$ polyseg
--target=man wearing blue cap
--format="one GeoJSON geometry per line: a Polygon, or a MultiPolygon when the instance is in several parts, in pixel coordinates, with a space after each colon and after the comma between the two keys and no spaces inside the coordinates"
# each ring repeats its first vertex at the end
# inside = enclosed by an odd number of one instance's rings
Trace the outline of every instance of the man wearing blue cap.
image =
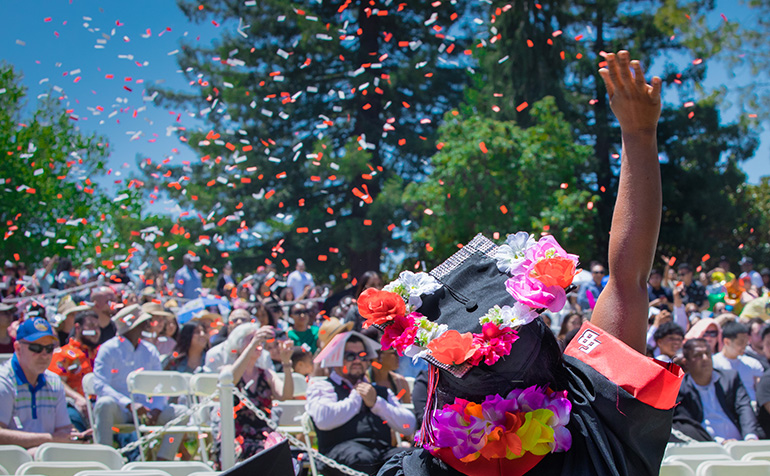
{"type": "Polygon", "coordinates": [[[90,435],[90,430],[82,433],[73,430],[67,411],[65,394],[60,377],[47,369],[51,362],[54,349],[58,346],[58,339],[50,324],[45,318],[37,317],[25,321],[18,328],[13,357],[0,368],[0,444],[16,444],[30,449],[47,442],[78,442],[90,435]]]}

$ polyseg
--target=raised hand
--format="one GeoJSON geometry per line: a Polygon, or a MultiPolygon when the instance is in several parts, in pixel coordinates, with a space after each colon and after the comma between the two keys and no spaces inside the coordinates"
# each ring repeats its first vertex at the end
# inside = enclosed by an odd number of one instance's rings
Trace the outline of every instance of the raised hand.
{"type": "Polygon", "coordinates": [[[611,108],[617,118],[624,133],[650,132],[655,133],[661,109],[661,79],[653,76],[651,85],[646,83],[643,70],[638,60],[631,61],[628,51],[622,50],[616,54],[610,53],[606,55],[607,67],[599,70],[609,95],[611,108]]]}

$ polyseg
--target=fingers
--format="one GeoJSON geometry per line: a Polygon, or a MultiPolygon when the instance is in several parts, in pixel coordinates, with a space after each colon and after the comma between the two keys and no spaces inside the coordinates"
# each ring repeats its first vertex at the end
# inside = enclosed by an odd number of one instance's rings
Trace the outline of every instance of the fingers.
{"type": "Polygon", "coordinates": [[[617,55],[619,72],[624,87],[630,87],[633,83],[634,79],[631,73],[630,56],[629,52],[625,50],[620,50],[617,55]]]}
{"type": "Polygon", "coordinates": [[[646,86],[646,82],[644,77],[644,73],[640,63],[638,60],[632,60],[631,63],[631,67],[634,72],[634,77],[637,88],[644,90],[646,86]]]}
{"type": "Polygon", "coordinates": [[[613,90],[621,89],[625,89],[621,77],[620,70],[617,59],[615,54],[609,53],[606,57],[607,64],[607,68],[609,72],[609,78],[613,86],[613,90]]]}
{"type": "Polygon", "coordinates": [[[660,77],[656,76],[652,78],[652,90],[650,94],[651,98],[655,101],[659,103],[660,102],[660,98],[662,85],[662,81],[660,77]]]}
{"type": "Polygon", "coordinates": [[[599,73],[604,82],[606,88],[608,92],[610,99],[614,96],[615,90],[610,77],[610,73],[608,69],[603,68],[599,70],[599,73]]]}

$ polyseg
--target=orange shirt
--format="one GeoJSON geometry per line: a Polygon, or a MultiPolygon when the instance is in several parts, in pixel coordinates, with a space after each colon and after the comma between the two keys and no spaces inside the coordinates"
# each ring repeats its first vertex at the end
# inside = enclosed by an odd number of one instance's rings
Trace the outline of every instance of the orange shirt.
{"type": "Polygon", "coordinates": [[[67,345],[59,348],[54,352],[52,361],[49,367],[50,370],[60,376],[63,382],[82,395],[83,395],[82,382],[83,376],[93,371],[94,362],[96,355],[96,350],[90,348],[71,338],[67,345]]]}

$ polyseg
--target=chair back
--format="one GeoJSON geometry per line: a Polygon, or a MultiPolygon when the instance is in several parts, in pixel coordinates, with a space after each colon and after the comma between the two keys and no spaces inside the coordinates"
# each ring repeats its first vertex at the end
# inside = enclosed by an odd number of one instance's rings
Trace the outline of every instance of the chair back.
{"type": "Polygon", "coordinates": [[[80,471],[89,470],[110,470],[107,466],[102,463],[89,461],[73,462],[45,462],[33,461],[22,464],[16,471],[17,476],[29,475],[52,476],[73,476],[80,471]]]}
{"type": "Polygon", "coordinates": [[[86,470],[75,474],[74,476],[128,476],[126,475],[135,476],[171,476],[170,474],[164,471],[155,469],[148,469],[146,470],[138,470],[128,473],[124,471],[116,470],[99,471],[95,470],[86,470]]]}
{"type": "Polygon", "coordinates": [[[741,459],[743,461],[770,461],[770,452],[762,451],[754,452],[745,454],[741,459]]]}
{"type": "Polygon", "coordinates": [[[770,475],[770,462],[766,461],[708,461],[701,464],[696,471],[696,476],[765,476],[770,475]]]}
{"type": "Polygon", "coordinates": [[[167,473],[171,476],[188,476],[192,473],[197,472],[212,472],[212,468],[204,463],[193,461],[178,462],[166,461],[150,461],[148,462],[132,462],[125,465],[122,470],[125,476],[134,476],[131,472],[135,471],[154,470],[160,470],[167,473]]]}
{"type": "Polygon", "coordinates": [[[665,458],[663,463],[674,462],[680,462],[686,464],[695,472],[697,472],[698,467],[703,463],[707,461],[717,461],[734,462],[733,459],[726,455],[714,455],[698,454],[694,455],[676,455],[665,458]]]}
{"type": "Polygon", "coordinates": [[[695,473],[691,467],[686,464],[682,462],[664,462],[661,466],[659,476],[695,476],[695,473]]]}
{"type": "Polygon", "coordinates": [[[202,397],[206,397],[213,394],[217,394],[219,390],[218,387],[218,374],[211,374],[203,373],[201,374],[193,374],[190,378],[189,384],[190,386],[190,393],[195,396],[202,397]]]}
{"type": "Polygon", "coordinates": [[[15,474],[18,467],[25,463],[32,461],[32,458],[28,452],[23,447],[15,445],[0,445],[0,465],[10,474],[15,474]]]}
{"type": "Polygon", "coordinates": [[[305,376],[301,374],[297,373],[292,373],[292,375],[294,386],[294,391],[293,395],[296,399],[296,397],[302,397],[306,396],[307,386],[308,384],[305,376]]]}
{"type": "Polygon", "coordinates": [[[140,370],[130,372],[127,378],[128,389],[130,393],[144,395],[148,397],[176,397],[188,395],[189,391],[189,374],[172,371],[153,371],[140,370]]]}
{"type": "Polygon", "coordinates": [[[729,452],[721,444],[714,442],[696,442],[692,443],[682,444],[671,443],[667,445],[663,458],[676,455],[705,455],[716,454],[729,456],[729,452]]]}
{"type": "Polygon", "coordinates": [[[751,441],[732,441],[725,444],[725,448],[734,459],[739,460],[747,453],[758,452],[765,452],[770,451],[770,441],[766,440],[755,440],[751,441]]]}
{"type": "Polygon", "coordinates": [[[94,461],[102,463],[109,469],[118,470],[124,465],[125,461],[123,457],[117,450],[110,446],[95,444],[90,444],[46,443],[37,448],[35,455],[35,461],[46,462],[67,462],[94,461]]]}

